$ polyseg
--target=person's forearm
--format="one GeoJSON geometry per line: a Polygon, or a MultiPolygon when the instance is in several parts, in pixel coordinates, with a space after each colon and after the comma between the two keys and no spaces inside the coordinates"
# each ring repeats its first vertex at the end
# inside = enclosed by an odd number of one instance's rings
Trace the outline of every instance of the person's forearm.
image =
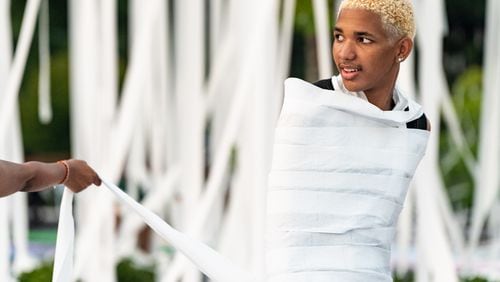
{"type": "Polygon", "coordinates": [[[26,166],[26,170],[30,172],[30,178],[26,181],[24,185],[19,191],[30,192],[39,191],[51,186],[57,185],[63,180],[65,176],[66,170],[63,164],[59,163],[53,163],[31,162],[27,162],[21,165],[26,166]]]}
{"type": "Polygon", "coordinates": [[[30,162],[19,164],[0,160],[0,197],[7,196],[19,191],[29,192],[40,191],[51,186],[62,183],[76,194],[94,183],[98,187],[101,183],[101,179],[93,169],[83,160],[70,159],[54,163],[30,162]]]}
{"type": "Polygon", "coordinates": [[[4,161],[0,161],[0,197],[7,196],[16,192],[21,191],[30,192],[43,190],[43,189],[61,182],[65,175],[65,169],[64,165],[57,163],[52,163],[30,162],[20,164],[4,161]]]}

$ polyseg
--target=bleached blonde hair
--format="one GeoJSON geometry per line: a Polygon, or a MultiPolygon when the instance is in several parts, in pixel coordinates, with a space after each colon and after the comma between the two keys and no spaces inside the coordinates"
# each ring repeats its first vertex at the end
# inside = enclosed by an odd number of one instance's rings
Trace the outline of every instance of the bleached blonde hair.
{"type": "Polygon", "coordinates": [[[416,31],[413,6],[410,0],[344,0],[339,7],[339,15],[342,9],[364,9],[372,12],[380,16],[385,29],[386,29],[393,38],[401,38],[406,36],[412,39],[414,39],[416,31]]]}

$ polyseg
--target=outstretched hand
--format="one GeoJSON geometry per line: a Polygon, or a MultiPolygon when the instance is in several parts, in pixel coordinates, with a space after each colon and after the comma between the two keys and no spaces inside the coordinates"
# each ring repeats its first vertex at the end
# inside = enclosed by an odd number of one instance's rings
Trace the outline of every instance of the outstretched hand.
{"type": "Polygon", "coordinates": [[[74,192],[77,193],[81,191],[87,187],[93,184],[100,186],[101,184],[101,180],[97,173],[86,163],[86,161],[74,159],[70,159],[65,161],[67,165],[68,174],[65,179],[63,183],[64,185],[74,192]]]}

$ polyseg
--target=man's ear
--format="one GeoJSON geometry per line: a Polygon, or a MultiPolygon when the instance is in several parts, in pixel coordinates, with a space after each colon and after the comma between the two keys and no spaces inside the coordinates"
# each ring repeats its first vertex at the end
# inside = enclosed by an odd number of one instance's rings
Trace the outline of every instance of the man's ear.
{"type": "Polygon", "coordinates": [[[413,46],[413,40],[408,37],[403,37],[405,38],[400,39],[397,44],[398,48],[397,60],[400,62],[404,61],[410,54],[412,50],[413,46]]]}

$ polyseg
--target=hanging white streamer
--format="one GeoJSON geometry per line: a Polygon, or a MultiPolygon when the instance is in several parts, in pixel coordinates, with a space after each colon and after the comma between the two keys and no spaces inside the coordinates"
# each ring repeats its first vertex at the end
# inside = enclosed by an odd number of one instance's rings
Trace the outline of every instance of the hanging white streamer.
{"type": "Polygon", "coordinates": [[[50,61],[50,50],[49,27],[49,5],[48,0],[43,0],[40,7],[39,28],[39,54],[40,66],[38,87],[39,87],[39,105],[38,112],[40,121],[44,124],[50,123],[52,119],[52,114],[50,90],[51,89],[50,80],[50,70],[51,66],[50,61]]]}
{"type": "Polygon", "coordinates": [[[60,210],[60,214],[57,235],[53,275],[52,282],[64,282],[71,281],[72,277],[73,269],[74,229],[74,224],[72,204],[74,193],[68,189],[65,189],[61,202],[60,210]]]}
{"type": "MultiPolygon", "coordinates": [[[[118,187],[104,179],[103,184],[124,204],[135,211],[144,221],[164,239],[185,255],[204,273],[213,280],[223,282],[244,281],[248,282],[255,281],[250,274],[235,265],[206,245],[183,234],[173,228],[165,222],[158,216],[145,208],[130,197],[118,187]]],[[[67,189],[64,193],[61,205],[60,217],[54,267],[53,282],[71,281],[72,277],[74,230],[74,223],[71,206],[73,197],[73,193],[67,189]]]]}
{"type": "MultiPolygon", "coordinates": [[[[417,173],[415,180],[417,185],[416,194],[416,204],[418,217],[417,224],[417,251],[419,256],[417,268],[423,268],[416,272],[416,281],[459,281],[453,259],[452,248],[446,222],[446,216],[440,206],[439,195],[444,188],[441,174],[439,170],[439,134],[431,134],[426,155],[422,161],[421,168],[417,173]]],[[[432,132],[440,132],[440,107],[443,103],[443,93],[448,91],[442,63],[443,38],[447,31],[444,1],[426,0],[420,0],[416,6],[416,19],[434,18],[432,22],[427,20],[417,21],[417,30],[426,35],[417,37],[416,44],[422,52],[419,58],[419,89],[421,100],[427,116],[432,121],[432,132]]]]}
{"type": "MultiPolygon", "coordinates": [[[[3,97],[12,58],[12,41],[10,14],[10,1],[0,1],[0,62],[2,62],[0,65],[0,99],[4,98],[3,97]]],[[[9,243],[10,232],[8,222],[8,198],[0,198],[0,250],[7,250],[0,253],[0,281],[12,281],[10,273],[10,258],[9,254],[10,242],[9,243]]],[[[0,138],[4,138],[4,135],[0,135],[0,138]]]]}
{"type": "MultiPolygon", "coordinates": [[[[1,19],[0,42],[0,61],[2,65],[0,72],[1,77],[0,82],[0,155],[2,159],[18,162],[23,160],[21,137],[20,132],[19,109],[17,98],[33,34],[40,0],[31,0],[26,3],[21,29],[15,50],[15,55],[12,61],[12,55],[11,24],[4,22],[10,20],[9,1],[1,1],[0,8],[1,19]]],[[[17,194],[6,200],[10,206],[9,210],[11,215],[1,221],[6,224],[12,220],[12,229],[0,227],[1,232],[7,232],[2,236],[7,236],[7,241],[12,237],[12,243],[16,253],[11,265],[7,257],[7,264],[2,265],[0,276],[10,276],[10,273],[17,273],[31,270],[34,266],[36,261],[29,255],[27,237],[28,230],[27,201],[25,194],[17,194]],[[6,268],[8,273],[3,272],[6,268]],[[7,233],[9,229],[12,233],[7,233]]],[[[7,242],[7,250],[11,245],[7,242]]]]}
{"type": "Polygon", "coordinates": [[[29,0],[26,4],[25,12],[23,16],[23,21],[18,42],[16,47],[16,51],[5,89],[4,90],[5,92],[0,105],[1,108],[0,113],[0,136],[5,136],[5,132],[7,131],[7,126],[12,119],[16,100],[20,86],[30,46],[34,31],[38,9],[40,4],[40,0],[29,0]]]}
{"type": "Polygon", "coordinates": [[[313,0],[314,16],[316,32],[317,36],[317,46],[319,73],[320,77],[323,78],[330,77],[333,73],[333,69],[330,49],[331,51],[330,26],[328,12],[328,5],[327,1],[323,0],[313,0]]]}
{"type": "Polygon", "coordinates": [[[8,212],[8,198],[0,198],[0,229],[1,227],[0,236],[0,249],[5,250],[0,256],[0,281],[12,281],[9,271],[10,264],[9,259],[10,246],[9,241],[9,237],[8,212]]]}

